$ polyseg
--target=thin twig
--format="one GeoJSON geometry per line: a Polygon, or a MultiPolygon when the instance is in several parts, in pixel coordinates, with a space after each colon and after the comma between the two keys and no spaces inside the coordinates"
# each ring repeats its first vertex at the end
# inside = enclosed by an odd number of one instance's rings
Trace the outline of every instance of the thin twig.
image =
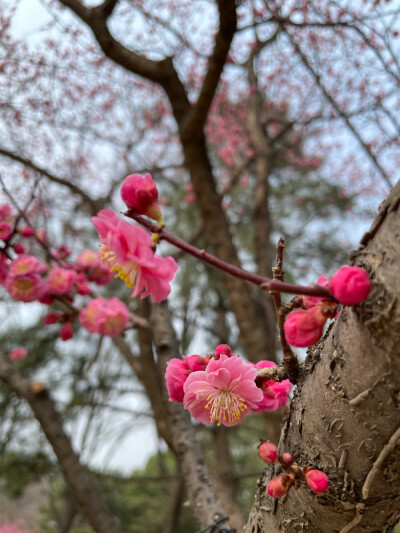
{"type": "Polygon", "coordinates": [[[296,294],[315,296],[320,296],[330,300],[336,301],[330,291],[325,287],[319,285],[309,286],[302,286],[283,282],[255,274],[230,264],[203,250],[201,250],[189,244],[168,231],[164,228],[157,225],[136,214],[129,209],[124,215],[135,220],[150,231],[158,235],[159,240],[164,240],[172,244],[178,248],[202,261],[206,262],[227,273],[237,278],[247,281],[256,285],[265,290],[296,294]]]}
{"type": "MultiPolygon", "coordinates": [[[[279,339],[282,346],[283,354],[283,363],[287,371],[288,376],[291,383],[296,384],[299,372],[299,363],[296,355],[292,350],[286,339],[284,328],[284,324],[286,315],[284,306],[282,306],[281,296],[280,292],[274,291],[270,291],[273,298],[278,322],[279,332],[279,339]]],[[[280,237],[277,248],[276,266],[272,268],[274,281],[275,280],[282,282],[284,281],[283,259],[283,252],[285,245],[284,239],[280,237]]]]}

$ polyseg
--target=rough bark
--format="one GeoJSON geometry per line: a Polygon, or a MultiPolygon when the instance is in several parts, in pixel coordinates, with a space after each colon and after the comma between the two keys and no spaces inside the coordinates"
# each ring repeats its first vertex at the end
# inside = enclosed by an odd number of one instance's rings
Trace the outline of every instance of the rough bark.
{"type": "Polygon", "coordinates": [[[43,384],[35,384],[24,378],[14,369],[4,356],[0,354],[0,379],[14,392],[27,401],[57,457],[59,464],[80,511],[97,533],[120,533],[119,521],[110,511],[99,490],[86,467],[80,463],[79,459],[73,449],[70,441],[64,430],[60,415],[56,410],[53,402],[43,384]]]}
{"type": "Polygon", "coordinates": [[[389,532],[400,516],[400,309],[400,219],[399,215],[400,181],[382,206],[372,228],[363,239],[361,248],[350,256],[355,264],[364,267],[370,274],[372,288],[369,297],[357,306],[343,308],[338,319],[321,342],[309,350],[304,375],[298,385],[281,437],[280,450],[291,452],[302,466],[311,465],[326,472],[330,480],[330,491],[318,496],[313,495],[305,485],[297,491],[291,490],[283,500],[276,502],[266,494],[266,485],[275,474],[268,467],[259,480],[255,503],[246,529],[247,533],[294,533],[306,531],[310,533],[389,532]]]}

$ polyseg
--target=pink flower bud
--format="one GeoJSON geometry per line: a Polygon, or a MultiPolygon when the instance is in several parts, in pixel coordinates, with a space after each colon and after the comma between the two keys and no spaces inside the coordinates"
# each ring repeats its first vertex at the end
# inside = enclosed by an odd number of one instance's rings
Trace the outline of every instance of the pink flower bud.
{"type": "Polygon", "coordinates": [[[329,481],[327,475],[323,472],[319,470],[315,469],[310,469],[305,474],[307,483],[311,491],[317,494],[325,492],[329,486],[329,481]]]}
{"type": "Polygon", "coordinates": [[[150,217],[158,222],[162,222],[162,216],[161,209],[158,203],[158,191],[155,182],[150,174],[146,174],[144,177],[137,174],[133,174],[126,177],[121,189],[121,195],[122,199],[129,209],[133,210],[139,215],[143,214],[150,217]]]}
{"type": "Polygon", "coordinates": [[[319,305],[306,310],[293,310],[288,316],[284,324],[284,327],[286,338],[289,344],[296,347],[307,347],[317,343],[321,336],[326,319],[319,305]]]}
{"type": "Polygon", "coordinates": [[[61,313],[54,312],[50,312],[44,317],[43,321],[45,325],[48,325],[56,323],[63,319],[64,315],[61,313]]]}
{"type": "Polygon", "coordinates": [[[234,356],[232,350],[229,345],[225,344],[221,344],[216,347],[215,358],[215,359],[219,359],[221,354],[224,354],[230,357],[234,356]]]}
{"type": "Polygon", "coordinates": [[[280,463],[283,465],[281,466],[287,467],[291,466],[293,464],[294,460],[293,456],[289,453],[285,452],[287,453],[283,453],[280,457],[280,463]]]}
{"type": "Polygon", "coordinates": [[[7,241],[10,237],[12,234],[12,225],[6,222],[0,222],[0,240],[5,241],[7,241]]]}
{"type": "Polygon", "coordinates": [[[261,460],[268,464],[271,464],[277,461],[278,457],[278,453],[277,448],[273,443],[267,442],[262,442],[258,447],[258,454],[261,460]]]}
{"type": "Polygon", "coordinates": [[[352,266],[347,266],[340,268],[332,278],[329,287],[334,297],[343,305],[354,305],[362,301],[368,296],[370,289],[370,281],[367,273],[363,268],[352,266]]]}
{"type": "Polygon", "coordinates": [[[24,237],[27,238],[33,237],[34,235],[35,234],[33,229],[29,226],[24,226],[26,227],[19,228],[18,232],[24,237]]]}
{"type": "Polygon", "coordinates": [[[272,479],[269,483],[267,488],[268,494],[277,499],[282,497],[287,494],[291,487],[293,483],[293,481],[289,475],[285,474],[281,474],[281,475],[277,477],[272,479]]]}
{"type": "Polygon", "coordinates": [[[69,321],[64,324],[59,333],[59,335],[62,341],[66,341],[72,338],[74,334],[72,323],[69,321]]]}
{"type": "Polygon", "coordinates": [[[24,347],[18,347],[16,348],[15,348],[11,351],[9,356],[10,360],[11,360],[15,362],[16,361],[24,360],[28,353],[27,349],[24,347]]]}
{"type": "Polygon", "coordinates": [[[24,246],[22,244],[18,243],[16,245],[15,243],[12,247],[14,250],[16,254],[21,255],[19,254],[24,254],[25,250],[24,246]]]}

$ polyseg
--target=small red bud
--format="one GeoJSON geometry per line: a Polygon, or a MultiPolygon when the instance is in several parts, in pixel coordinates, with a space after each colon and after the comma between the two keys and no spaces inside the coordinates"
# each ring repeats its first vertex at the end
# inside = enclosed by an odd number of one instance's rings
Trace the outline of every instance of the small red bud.
{"type": "Polygon", "coordinates": [[[269,483],[267,488],[268,494],[277,499],[282,497],[287,494],[293,484],[293,480],[289,475],[285,474],[281,474],[281,475],[277,477],[272,479],[269,483]]]}
{"type": "Polygon", "coordinates": [[[45,325],[48,325],[56,323],[63,319],[64,315],[61,313],[54,312],[50,312],[44,317],[43,321],[45,325]]]}
{"type": "Polygon", "coordinates": [[[26,227],[19,228],[18,232],[24,237],[27,238],[33,237],[35,234],[34,230],[29,226],[24,226],[26,227]]]}
{"type": "Polygon", "coordinates": [[[367,272],[361,268],[353,266],[346,266],[339,269],[331,279],[329,287],[333,295],[338,301],[344,305],[354,305],[362,301],[368,296],[370,289],[370,281],[367,272]]]}
{"type": "Polygon", "coordinates": [[[218,360],[219,359],[221,354],[223,354],[229,357],[230,357],[234,356],[233,352],[229,345],[225,344],[221,344],[216,347],[215,358],[216,359],[218,360]]]}
{"type": "Polygon", "coordinates": [[[268,464],[271,464],[277,461],[278,457],[278,453],[277,448],[273,443],[267,442],[262,442],[258,447],[258,454],[261,460],[268,464]]]}
{"type": "Polygon", "coordinates": [[[64,324],[59,333],[59,335],[62,341],[66,341],[72,338],[74,334],[72,323],[69,321],[64,324]]]}
{"type": "Polygon", "coordinates": [[[20,254],[24,254],[25,250],[24,246],[22,244],[18,243],[16,245],[15,243],[12,247],[17,254],[20,255],[20,254]]]}
{"type": "Polygon", "coordinates": [[[327,475],[323,472],[319,470],[315,469],[309,469],[307,467],[304,469],[305,473],[306,481],[311,491],[317,494],[322,493],[328,490],[329,485],[329,481],[327,475]]]}
{"type": "Polygon", "coordinates": [[[291,466],[293,464],[294,460],[293,456],[289,453],[285,452],[287,453],[285,453],[281,455],[279,460],[282,465],[282,466],[287,467],[291,466]]]}

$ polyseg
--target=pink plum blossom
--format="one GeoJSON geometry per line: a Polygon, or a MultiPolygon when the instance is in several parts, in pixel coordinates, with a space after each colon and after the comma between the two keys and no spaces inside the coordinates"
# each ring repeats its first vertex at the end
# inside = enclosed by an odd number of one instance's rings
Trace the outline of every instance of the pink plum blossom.
{"type": "Polygon", "coordinates": [[[217,421],[218,425],[233,426],[240,422],[244,415],[249,415],[262,399],[263,395],[262,391],[256,386],[255,381],[257,370],[253,364],[244,362],[237,356],[229,357],[221,353],[219,360],[212,358],[204,371],[192,372],[185,381],[184,388],[184,406],[195,419],[206,424],[212,424],[217,421]]]}
{"type": "Polygon", "coordinates": [[[48,282],[49,288],[52,294],[56,295],[60,295],[65,294],[71,291],[73,287],[76,276],[76,272],[54,265],[49,274],[48,282]]]}
{"type": "Polygon", "coordinates": [[[2,221],[11,222],[13,218],[12,211],[10,204],[6,203],[0,205],[0,220],[2,221]]]}
{"type": "Polygon", "coordinates": [[[5,282],[5,286],[11,297],[18,301],[31,302],[39,299],[44,296],[47,289],[47,285],[39,275],[46,270],[46,266],[33,256],[26,255],[22,255],[10,262],[8,277],[5,282]]]}
{"type": "Polygon", "coordinates": [[[144,214],[162,224],[162,214],[161,209],[158,203],[158,192],[157,187],[151,175],[148,172],[144,177],[138,174],[133,174],[126,177],[121,189],[121,195],[122,199],[129,209],[131,209],[140,215],[144,214]]]}
{"type": "Polygon", "coordinates": [[[329,287],[334,297],[343,305],[354,305],[365,299],[369,293],[371,284],[367,272],[362,268],[354,266],[344,266],[338,270],[332,278],[329,287]]]}
{"type": "Polygon", "coordinates": [[[305,474],[307,483],[311,491],[317,494],[325,492],[329,487],[329,480],[326,474],[320,470],[314,469],[309,469],[305,474]]]}
{"type": "Polygon", "coordinates": [[[14,361],[19,361],[25,359],[28,353],[27,349],[24,347],[16,347],[11,351],[9,356],[10,360],[14,361]]]}
{"type": "Polygon", "coordinates": [[[191,356],[183,356],[183,360],[176,358],[174,358],[168,361],[165,375],[166,383],[170,401],[183,402],[184,394],[184,390],[183,388],[188,375],[195,371],[204,370],[208,362],[207,359],[198,355],[193,355],[191,356]]]}
{"type": "MultiPolygon", "coordinates": [[[[269,411],[273,411],[286,405],[288,401],[288,395],[292,388],[291,382],[287,379],[280,382],[272,380],[264,380],[261,387],[263,394],[263,399],[258,405],[256,409],[253,409],[254,412],[269,411]]],[[[255,368],[268,368],[277,366],[274,362],[265,360],[255,364],[255,368]]]]}
{"type": "Polygon", "coordinates": [[[90,249],[84,249],[78,256],[76,260],[76,265],[84,269],[89,269],[96,268],[100,264],[100,260],[98,254],[94,251],[90,249]]]}
{"type": "Polygon", "coordinates": [[[125,304],[115,297],[108,300],[101,298],[97,298],[90,301],[86,307],[82,309],[79,315],[79,320],[83,327],[92,333],[113,337],[119,334],[127,327],[129,320],[129,311],[125,304]]]}
{"type": "Polygon", "coordinates": [[[99,264],[98,266],[92,269],[88,273],[88,281],[93,282],[101,286],[109,284],[113,277],[112,273],[105,265],[99,264]]]}
{"type": "Polygon", "coordinates": [[[150,294],[155,301],[160,302],[167,297],[171,289],[170,282],[174,277],[178,266],[175,260],[171,257],[162,258],[154,254],[152,247],[152,241],[148,233],[141,227],[132,225],[121,219],[111,210],[106,209],[99,212],[98,216],[92,218],[93,223],[98,231],[100,240],[103,247],[101,254],[102,260],[108,264],[111,270],[116,272],[116,276],[121,278],[129,287],[134,288],[132,298],[139,295],[143,298],[150,294]]]}

